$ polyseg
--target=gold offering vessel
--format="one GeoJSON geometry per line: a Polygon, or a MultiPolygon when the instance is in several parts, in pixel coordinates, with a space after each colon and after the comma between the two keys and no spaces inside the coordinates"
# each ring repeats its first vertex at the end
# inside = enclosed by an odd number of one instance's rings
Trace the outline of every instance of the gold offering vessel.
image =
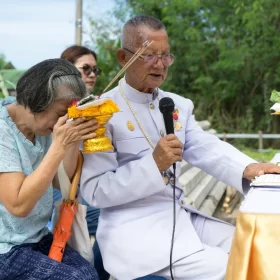
{"type": "Polygon", "coordinates": [[[105,136],[106,130],[105,124],[108,122],[113,115],[113,113],[119,112],[119,109],[116,103],[115,103],[110,99],[106,98],[94,100],[94,96],[89,96],[74,104],[68,108],[68,114],[69,118],[73,118],[84,117],[87,119],[96,119],[100,127],[94,132],[98,135],[94,138],[84,141],[83,152],[86,153],[101,152],[105,151],[114,150],[112,145],[109,137],[105,136]]]}

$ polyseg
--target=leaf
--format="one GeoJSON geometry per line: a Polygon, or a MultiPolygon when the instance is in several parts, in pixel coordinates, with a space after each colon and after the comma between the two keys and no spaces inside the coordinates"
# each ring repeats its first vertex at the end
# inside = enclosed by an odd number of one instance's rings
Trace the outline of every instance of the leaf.
{"type": "Polygon", "coordinates": [[[274,89],[271,94],[270,101],[271,101],[275,103],[280,103],[280,92],[279,92],[274,89]]]}

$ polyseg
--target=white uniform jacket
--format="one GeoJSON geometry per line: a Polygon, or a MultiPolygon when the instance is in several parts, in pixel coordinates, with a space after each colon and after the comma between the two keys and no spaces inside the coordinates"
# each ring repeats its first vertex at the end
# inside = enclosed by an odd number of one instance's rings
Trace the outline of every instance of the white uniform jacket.
{"type": "MultiPolygon", "coordinates": [[[[115,114],[108,124],[108,134],[112,141],[115,150],[111,152],[85,154],[81,183],[81,194],[89,204],[101,209],[97,234],[97,238],[101,251],[105,268],[108,272],[119,280],[129,280],[155,272],[168,266],[173,222],[172,191],[171,185],[166,185],[152,155],[153,150],[137,124],[134,116],[120,93],[119,86],[103,95],[114,100],[122,111],[115,114]],[[128,129],[128,120],[133,124],[134,130],[128,129]]],[[[172,98],[175,104],[175,108],[179,110],[178,122],[183,126],[175,133],[184,145],[182,158],[191,164],[200,168],[220,180],[234,187],[242,193],[242,175],[246,166],[254,161],[230,145],[220,140],[215,136],[203,131],[196,123],[193,113],[193,103],[189,100],[174,94],[160,90],[157,98],[153,99],[154,95],[141,93],[131,87],[122,79],[122,88],[151,141],[156,145],[165,129],[163,119],[158,107],[160,99],[167,96],[172,98]]],[[[198,212],[191,207],[183,204],[180,200],[185,196],[177,181],[176,196],[177,203],[176,214],[176,229],[173,256],[173,261],[189,255],[202,249],[202,245],[191,223],[190,212],[198,212]]],[[[180,163],[177,163],[176,175],[180,175],[180,163]]],[[[208,234],[220,234],[212,232],[208,234]]]]}

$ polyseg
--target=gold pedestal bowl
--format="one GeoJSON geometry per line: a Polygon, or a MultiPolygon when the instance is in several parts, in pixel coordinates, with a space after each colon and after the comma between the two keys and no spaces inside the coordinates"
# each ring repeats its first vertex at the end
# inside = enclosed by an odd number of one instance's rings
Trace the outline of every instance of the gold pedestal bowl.
{"type": "Polygon", "coordinates": [[[105,136],[106,130],[105,126],[112,117],[114,113],[119,112],[119,109],[116,103],[115,103],[110,99],[106,98],[102,98],[97,100],[91,101],[80,106],[78,102],[76,106],[75,104],[68,108],[68,114],[69,118],[73,118],[84,117],[87,119],[96,119],[99,125],[99,127],[95,132],[97,136],[94,138],[84,141],[83,152],[88,153],[100,152],[113,150],[113,146],[109,137],[105,136]]]}

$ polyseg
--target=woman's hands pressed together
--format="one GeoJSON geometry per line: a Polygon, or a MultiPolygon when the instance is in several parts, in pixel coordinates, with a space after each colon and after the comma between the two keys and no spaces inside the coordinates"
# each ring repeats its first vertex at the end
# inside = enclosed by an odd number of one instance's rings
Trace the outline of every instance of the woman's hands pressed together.
{"type": "Polygon", "coordinates": [[[73,144],[78,142],[96,137],[96,133],[94,132],[99,126],[95,119],[87,120],[84,118],[78,118],[67,122],[68,114],[66,115],[58,119],[58,120],[54,127],[53,132],[53,136],[52,134],[54,144],[58,145],[65,150],[73,144]]]}

